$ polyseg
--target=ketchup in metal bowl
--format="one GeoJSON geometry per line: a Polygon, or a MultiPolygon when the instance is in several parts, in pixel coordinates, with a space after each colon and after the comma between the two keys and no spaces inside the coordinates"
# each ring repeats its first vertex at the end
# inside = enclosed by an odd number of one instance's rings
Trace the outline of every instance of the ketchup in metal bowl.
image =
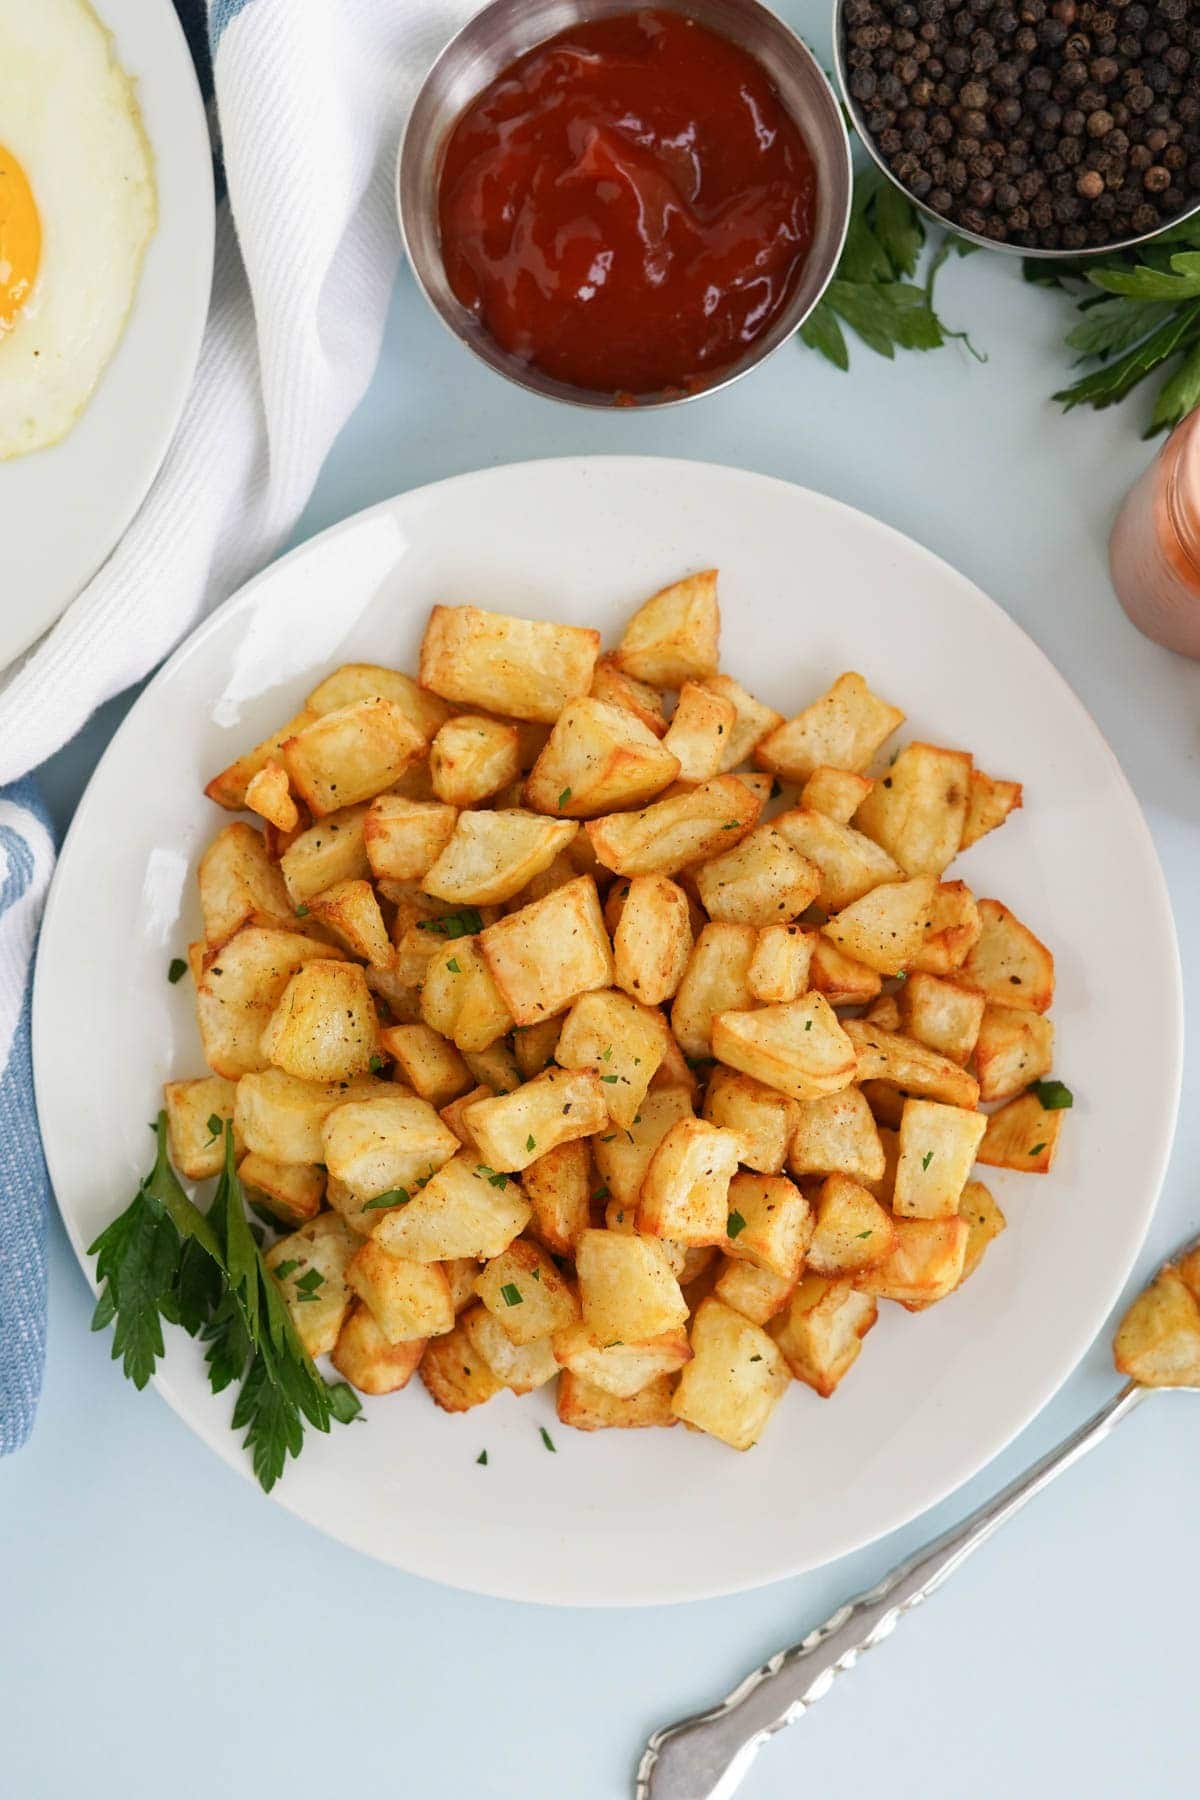
{"type": "Polygon", "coordinates": [[[675,12],[639,11],[580,24],[548,40],[510,65],[464,110],[448,140],[438,193],[441,249],[450,286],[502,348],[570,386],[634,397],[701,389],[744,356],[787,304],[801,273],[814,233],[818,179],[807,143],[762,66],[733,43],[675,12]]]}

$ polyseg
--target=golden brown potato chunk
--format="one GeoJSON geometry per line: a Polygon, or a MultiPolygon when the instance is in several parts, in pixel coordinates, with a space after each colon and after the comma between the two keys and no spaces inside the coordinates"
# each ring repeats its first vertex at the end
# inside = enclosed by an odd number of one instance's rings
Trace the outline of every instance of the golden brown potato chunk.
{"type": "Polygon", "coordinates": [[[377,969],[388,969],[393,961],[393,950],[375,893],[369,882],[361,879],[339,883],[315,896],[310,907],[312,917],[328,929],[354,955],[377,969]]]}
{"type": "Polygon", "coordinates": [[[828,1002],[820,994],[811,993],[794,1002],[746,1011],[723,1012],[714,1019],[712,1029],[713,1052],[718,1060],[796,1099],[808,1099],[846,1087],[855,1077],[856,1052],[828,1002]]]}
{"type": "Polygon", "coordinates": [[[1065,1112],[1060,1109],[1044,1109],[1036,1093],[1031,1091],[1005,1104],[989,1116],[986,1129],[975,1159],[983,1165],[1039,1173],[1048,1173],[1052,1165],[1065,1112]]]}
{"type": "Polygon", "coordinates": [[[813,1215],[807,1200],[794,1183],[782,1176],[769,1176],[742,1171],[734,1175],[727,1192],[726,1252],[731,1257],[746,1261],[786,1282],[794,1282],[801,1272],[813,1229],[813,1215]]]}
{"type": "Polygon", "coordinates": [[[423,879],[425,892],[454,904],[477,906],[501,903],[517,894],[546,869],[569,844],[579,828],[573,822],[550,820],[531,812],[508,808],[490,811],[464,811],[459,814],[453,834],[423,879]]]}
{"type": "Polygon", "coordinates": [[[736,845],[755,825],[762,803],[736,775],[718,776],[693,790],[668,797],[638,812],[615,813],[587,822],[586,831],[600,863],[621,875],[674,874],[736,845]]]}
{"type": "Polygon", "coordinates": [[[327,1112],[321,1129],[319,1156],[330,1172],[366,1201],[395,1193],[398,1200],[458,1152],[459,1142],[428,1102],[383,1083],[373,1085],[369,1097],[359,1099],[347,1094],[327,1112]]]}
{"type": "Polygon", "coordinates": [[[323,715],[284,742],[280,752],[292,786],[317,818],[376,796],[397,781],[413,763],[425,758],[427,741],[398,706],[381,698],[366,698],[323,715]]]}
{"type": "Polygon", "coordinates": [[[632,1125],[663,1057],[665,1035],[660,1017],[622,992],[603,990],[581,996],[566,1015],[557,1043],[556,1060],[564,1069],[591,1070],[599,1079],[610,1118],[623,1129],[632,1125]]]}
{"type": "Polygon", "coordinates": [[[360,1302],[354,1305],[342,1326],[331,1355],[333,1366],[344,1379],[361,1392],[371,1395],[391,1394],[404,1388],[420,1363],[425,1349],[425,1342],[419,1339],[390,1344],[383,1335],[367,1307],[360,1302]]]}
{"type": "Polygon", "coordinates": [[[715,1297],[759,1326],[764,1326],[786,1306],[797,1284],[797,1277],[786,1279],[747,1262],[726,1255],[721,1261],[711,1288],[715,1297]]]}
{"type": "Polygon", "coordinates": [[[641,1344],[660,1335],[676,1333],[688,1317],[688,1308],[662,1245],[655,1238],[591,1228],[580,1235],[576,1248],[576,1265],[584,1324],[600,1344],[641,1344]]]}
{"type": "Polygon", "coordinates": [[[263,1034],[293,974],[308,961],[340,958],[341,952],[302,934],[247,926],[206,959],[206,967],[197,988],[196,1011],[206,1061],[214,1072],[231,1080],[266,1067],[269,1059],[262,1045],[263,1034]]]}
{"type": "Polygon", "coordinates": [[[815,1222],[806,1255],[807,1264],[814,1272],[828,1276],[848,1277],[880,1264],[891,1254],[895,1241],[895,1226],[891,1217],[866,1188],[843,1175],[831,1175],[823,1183],[815,1198],[815,1222]]]}
{"type": "Polygon", "coordinates": [[[784,1314],[772,1322],[771,1333],[794,1376],[824,1398],[830,1397],[860,1354],[862,1340],[875,1323],[879,1312],[875,1299],[845,1282],[814,1274],[804,1274],[784,1314]]]}
{"type": "Polygon", "coordinates": [[[584,1376],[564,1370],[559,1380],[556,1396],[558,1418],[562,1424],[586,1431],[612,1428],[627,1429],[673,1426],[676,1422],[671,1406],[673,1384],[670,1375],[658,1376],[632,1396],[623,1398],[611,1394],[584,1376]]]}
{"type": "Polygon", "coordinates": [[[719,1013],[749,1009],[755,1002],[747,979],[757,944],[757,934],[753,926],[728,923],[708,923],[703,927],[694,946],[671,1009],[671,1028],[685,1056],[698,1060],[712,1054],[712,1022],[719,1013]]]}
{"type": "Polygon", "coordinates": [[[899,1132],[900,1151],[891,1206],[899,1218],[942,1218],[957,1215],[964,1188],[989,1123],[986,1115],[928,1100],[910,1098],[905,1101],[899,1132]]]}
{"type": "Polygon", "coordinates": [[[438,800],[459,808],[473,807],[513,783],[520,774],[519,734],[516,726],[494,718],[473,714],[460,714],[442,724],[430,747],[430,769],[433,788],[438,800]]]}
{"type": "Polygon", "coordinates": [[[594,880],[585,875],[489,926],[479,937],[480,947],[497,988],[516,1024],[529,1025],[561,1013],[582,993],[611,986],[613,977],[612,950],[604,925],[594,880]]]}
{"type": "Polygon", "coordinates": [[[691,681],[683,683],[669,727],[663,740],[663,747],[678,759],[680,780],[691,783],[700,783],[716,775],[724,766],[724,752],[732,739],[736,718],[736,711],[731,701],[700,683],[691,681]]]}
{"type": "Polygon", "coordinates": [[[895,1239],[890,1253],[883,1262],[855,1276],[855,1285],[866,1293],[902,1303],[912,1311],[947,1297],[961,1282],[970,1230],[966,1220],[958,1216],[947,1219],[898,1219],[894,1221],[895,1239]]]}
{"type": "Polygon", "coordinates": [[[968,1225],[969,1233],[960,1283],[968,1278],[978,1267],[989,1244],[1006,1229],[1007,1223],[1005,1216],[984,1183],[972,1180],[965,1184],[958,1211],[968,1225]]]}
{"type": "Polygon", "coordinates": [[[518,1238],[487,1264],[475,1281],[475,1292],[512,1343],[525,1346],[545,1338],[580,1317],[579,1302],[548,1252],[526,1238],[518,1238]]]}
{"type": "Polygon", "coordinates": [[[329,1353],[334,1348],[351,1301],[345,1270],[360,1241],[336,1213],[325,1213],[277,1242],[266,1252],[265,1263],[278,1284],[304,1348],[312,1358],[329,1353]]]}
{"type": "Polygon", "coordinates": [[[600,1132],[608,1123],[603,1087],[593,1071],[552,1068],[511,1092],[473,1103],[465,1112],[465,1121],[485,1162],[500,1171],[522,1171],[534,1160],[561,1144],[600,1132]]]}
{"type": "Polygon", "coordinates": [[[364,804],[345,808],[330,814],[299,834],[282,854],[279,865],[290,897],[297,909],[307,904],[317,894],[342,881],[370,877],[372,872],[366,850],[364,833],[367,808],[364,804]]]}
{"type": "MultiPolygon", "coordinates": [[[[171,1158],[179,1173],[189,1180],[199,1181],[218,1175],[223,1167],[225,1157],[224,1126],[235,1114],[236,1086],[234,1081],[215,1075],[165,1084],[163,1090],[171,1158]]],[[[235,1128],[235,1153],[241,1153],[240,1132],[235,1128]]]]}
{"type": "Polygon", "coordinates": [[[821,879],[817,868],[769,825],[759,827],[730,850],[707,861],[696,870],[695,879],[700,898],[711,919],[760,927],[792,921],[816,899],[821,879]]]}
{"type": "Polygon", "coordinates": [[[1151,1286],[1131,1304],[1114,1337],[1114,1359],[1117,1370],[1148,1387],[1200,1386],[1200,1305],[1175,1267],[1167,1266],[1159,1272],[1151,1286]]]}
{"type": "Polygon", "coordinates": [[[691,1326],[692,1360],[685,1366],[673,1397],[674,1415],[736,1449],[746,1450],[756,1442],[789,1383],[788,1366],[772,1338],[748,1319],[711,1296],[701,1302],[691,1326]]]}
{"type": "Polygon", "coordinates": [[[817,809],[796,808],[782,813],[772,822],[773,828],[817,869],[820,878],[817,899],[821,906],[831,913],[851,904],[882,884],[900,881],[904,872],[887,852],[857,829],[833,819],[817,809]]]}
{"type": "Polygon", "coordinates": [[[420,685],[459,705],[506,714],[514,719],[554,723],[570,700],[589,693],[601,635],[593,629],[523,619],[466,606],[450,607],[433,607],[420,652],[420,685]]]}
{"type": "Polygon", "coordinates": [[[958,851],[967,814],[972,760],[969,754],[914,741],[905,747],[859,808],[854,820],[859,830],[884,847],[909,876],[932,875],[940,877],[958,851]]]}
{"type": "Polygon", "coordinates": [[[655,1149],[676,1121],[692,1117],[691,1095],[687,1089],[680,1087],[651,1088],[634,1123],[625,1131],[606,1121],[603,1129],[592,1138],[591,1145],[604,1197],[610,1196],[631,1209],[636,1207],[643,1179],[655,1149]]]}
{"type": "Polygon", "coordinates": [[[289,720],[274,733],[235,761],[208,783],[204,791],[209,798],[229,810],[241,810],[246,804],[248,784],[271,761],[279,762],[282,744],[315,719],[316,713],[306,708],[289,720]]]}
{"type": "Polygon", "coordinates": [[[708,678],[717,672],[720,617],[717,596],[717,570],[709,569],[671,584],[646,600],[629,622],[614,658],[621,671],[656,688],[679,688],[690,679],[708,678]]]}
{"type": "Polygon", "coordinates": [[[645,1233],[687,1245],[724,1245],[729,1208],[727,1198],[730,1183],[737,1169],[741,1144],[739,1135],[696,1118],[679,1120],[665,1135],[654,1152],[642,1182],[637,1226],[645,1233]]]}
{"type": "Polygon", "coordinates": [[[595,1186],[587,1140],[574,1140],[555,1147],[530,1163],[521,1175],[526,1196],[533,1210],[530,1233],[556,1255],[572,1256],[580,1234],[590,1226],[591,1195],[595,1186]]]}
{"type": "Polygon", "coordinates": [[[436,861],[452,835],[457,817],[456,808],[437,802],[410,800],[398,795],[386,794],[375,799],[366,813],[362,838],[374,878],[404,882],[421,880],[436,861]]]}
{"type": "Polygon", "coordinates": [[[465,1057],[488,1051],[512,1027],[513,1019],[499,992],[481,951],[478,935],[446,940],[431,932],[438,949],[426,962],[420,993],[420,1014],[425,1024],[452,1041],[465,1057]]]}
{"type": "Polygon", "coordinates": [[[834,945],[830,938],[822,934],[816,934],[809,969],[808,985],[811,990],[823,994],[832,1006],[863,1005],[878,995],[882,986],[882,977],[878,972],[844,953],[834,945]]]}
{"type": "Polygon", "coordinates": [[[453,711],[444,701],[424,690],[407,674],[378,665],[354,663],[340,666],[313,689],[306,701],[306,707],[316,717],[364,699],[385,698],[400,709],[428,742],[453,711]]]}
{"type": "Polygon", "coordinates": [[[847,1019],[842,1026],[853,1045],[857,1061],[857,1081],[861,1083],[884,1081],[910,1094],[944,1101],[948,1104],[974,1110],[979,1101],[979,1087],[974,1078],[948,1059],[907,1037],[885,1031],[863,1020],[847,1019]]]}
{"type": "Polygon", "coordinates": [[[702,1111],[705,1119],[736,1134],[740,1140],[740,1161],[753,1170],[768,1175],[781,1173],[794,1125],[797,1104],[785,1095],[736,1070],[716,1065],[707,1085],[702,1111]]]}
{"type": "Polygon", "coordinates": [[[322,1166],[315,1164],[283,1164],[250,1151],[237,1166],[239,1179],[252,1200],[288,1227],[297,1227],[318,1215],[325,1192],[327,1174],[322,1166]]]}
{"type": "Polygon", "coordinates": [[[363,969],[357,963],[311,960],[290,978],[262,1034],[262,1051],[272,1064],[301,1079],[318,1082],[349,1079],[367,1072],[379,1055],[377,1016],[363,969]]]}
{"type": "Polygon", "coordinates": [[[865,1184],[882,1179],[885,1167],[884,1149],[866,1097],[853,1085],[833,1094],[794,1103],[792,1137],[787,1153],[787,1166],[793,1175],[804,1176],[840,1174],[865,1184]]]}
{"type": "Polygon", "coordinates": [[[974,767],[971,771],[967,812],[960,848],[964,850],[984,835],[1002,824],[1011,812],[1022,806],[1022,789],[1020,783],[993,779],[974,767]]]}
{"type": "Polygon", "coordinates": [[[960,969],[958,979],[998,1004],[1045,1012],[1052,1003],[1054,991],[1054,960],[1048,948],[999,901],[984,898],[978,904],[982,933],[960,969]]]}
{"type": "Polygon", "coordinates": [[[438,1335],[452,1330],[455,1316],[448,1279],[438,1263],[421,1264],[393,1254],[373,1238],[359,1244],[346,1267],[346,1283],[368,1308],[387,1343],[391,1344],[438,1335]]]}
{"type": "Polygon", "coordinates": [[[855,671],[842,674],[828,692],[803,711],[768,734],[757,747],[754,758],[758,766],[793,782],[804,782],[821,766],[858,773],[865,769],[890,734],[904,721],[905,714],[873,694],[864,678],[855,671]]]}
{"type": "Polygon", "coordinates": [[[839,824],[848,825],[857,810],[874,786],[873,779],[857,774],[823,765],[814,770],[805,783],[800,793],[800,804],[803,809],[822,813],[839,824]]]}
{"type": "Polygon", "coordinates": [[[681,982],[693,945],[688,898],[682,889],[666,876],[636,876],[623,885],[619,917],[613,929],[614,968],[617,984],[634,998],[653,1007],[672,997],[681,982]]]}
{"type": "Polygon", "coordinates": [[[623,808],[643,805],[670,785],[680,774],[680,759],[632,712],[589,696],[572,702],[561,714],[526,783],[526,802],[536,810],[559,817],[583,819],[623,808]]]}
{"type": "Polygon", "coordinates": [[[461,1327],[469,1343],[502,1385],[518,1395],[529,1393],[555,1379],[560,1371],[549,1338],[541,1338],[526,1344],[517,1345],[506,1335],[496,1317],[482,1303],[468,1306],[462,1315],[461,1327]]]}
{"type": "Polygon", "coordinates": [[[447,1162],[405,1198],[397,1196],[386,1211],[382,1211],[373,1238],[393,1254],[423,1263],[449,1261],[464,1257],[495,1258],[527,1227],[531,1211],[516,1180],[477,1163],[470,1152],[462,1152],[447,1162]]]}
{"type": "Polygon", "coordinates": [[[235,1125],[248,1150],[282,1164],[323,1163],[327,1160],[322,1131],[327,1118],[337,1107],[394,1093],[390,1085],[368,1078],[348,1082],[310,1083],[294,1077],[275,1067],[243,1075],[237,1084],[235,1125]]]}
{"type": "MultiPolygon", "coordinates": [[[[898,1022],[893,1028],[923,1043],[963,1067],[968,1063],[976,1046],[984,1013],[983,996],[955,982],[917,971],[909,975],[897,998],[898,1022]]],[[[981,1098],[993,1097],[984,1092],[981,1079],[981,1098]]],[[[882,1018],[873,1022],[884,1024],[882,1018]]]]}
{"type": "Polygon", "coordinates": [[[809,976],[817,935],[794,924],[770,924],[758,930],[754,952],[747,974],[747,982],[754,999],[764,1003],[786,1003],[799,998],[809,987],[809,976]]]}
{"type": "Polygon", "coordinates": [[[627,674],[618,667],[612,653],[600,657],[596,665],[591,690],[591,697],[631,713],[657,737],[664,736],[667,725],[661,695],[655,688],[627,674]]]}
{"type": "Polygon", "coordinates": [[[299,823],[299,811],[291,795],[287,771],[278,761],[268,761],[258,773],[246,785],[246,805],[284,835],[295,831],[299,823]]]}
{"type": "Polygon", "coordinates": [[[218,947],[247,925],[281,929],[294,929],[294,910],[278,866],[270,860],[261,834],[246,823],[234,822],[223,828],[212,841],[198,864],[198,881],[207,944],[218,947]]]}
{"type": "Polygon", "coordinates": [[[407,1023],[381,1029],[379,1035],[381,1050],[395,1061],[405,1080],[418,1096],[440,1110],[473,1086],[471,1071],[453,1045],[424,1023],[407,1023]]]}
{"type": "Polygon", "coordinates": [[[890,882],[876,887],[838,912],[823,929],[835,947],[846,955],[885,976],[903,974],[922,950],[931,929],[932,909],[937,886],[934,876],[921,876],[910,880],[890,882]]]}
{"type": "Polygon", "coordinates": [[[720,772],[730,772],[747,759],[765,736],[784,722],[783,715],[758,700],[729,675],[717,674],[703,679],[700,686],[732,704],[734,712],[732,728],[725,734],[725,742],[718,768],[720,772]]]}
{"type": "Polygon", "coordinates": [[[974,1066],[979,1079],[981,1100],[996,1101],[1012,1098],[1049,1073],[1053,1066],[1054,1028],[1048,1017],[1024,1008],[987,1002],[984,1006],[974,1051],[974,1066]]]}
{"type": "Polygon", "coordinates": [[[419,1364],[419,1374],[431,1398],[442,1411],[461,1413],[485,1403],[503,1390],[504,1384],[475,1348],[460,1321],[451,1332],[429,1341],[419,1364]]]}

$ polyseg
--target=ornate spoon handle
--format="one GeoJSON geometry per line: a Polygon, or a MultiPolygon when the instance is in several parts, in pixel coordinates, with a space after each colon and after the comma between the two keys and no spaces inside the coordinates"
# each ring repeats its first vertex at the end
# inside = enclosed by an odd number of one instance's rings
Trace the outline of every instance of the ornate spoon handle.
{"type": "Polygon", "coordinates": [[[720,1703],[704,1712],[657,1731],[651,1738],[637,1770],[636,1800],[730,1800],[758,1751],[769,1736],[796,1719],[827,1692],[837,1674],[854,1666],[864,1652],[889,1636],[900,1618],[934,1593],[994,1532],[1054,1479],[1102,1441],[1151,1391],[1131,1383],[1070,1437],[962,1523],[896,1567],[877,1586],[842,1605],[826,1623],[752,1672],[720,1703]]]}

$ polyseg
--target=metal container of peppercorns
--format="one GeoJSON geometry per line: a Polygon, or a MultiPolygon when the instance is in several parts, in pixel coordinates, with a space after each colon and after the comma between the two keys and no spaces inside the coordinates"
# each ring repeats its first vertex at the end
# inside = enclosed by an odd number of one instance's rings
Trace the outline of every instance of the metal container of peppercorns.
{"type": "Polygon", "coordinates": [[[1027,257],[1068,258],[1137,246],[1200,210],[1200,5],[1184,0],[836,0],[834,26],[835,59],[840,86],[858,134],[878,167],[929,217],[975,243],[1027,257]]]}

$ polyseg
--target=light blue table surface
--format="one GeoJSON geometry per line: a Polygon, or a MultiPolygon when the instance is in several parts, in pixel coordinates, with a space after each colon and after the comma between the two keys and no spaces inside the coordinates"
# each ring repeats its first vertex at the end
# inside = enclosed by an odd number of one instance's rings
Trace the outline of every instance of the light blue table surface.
{"type": "MultiPolygon", "coordinates": [[[[428,1800],[624,1800],[647,1731],[706,1702],[1007,1480],[1082,1419],[1114,1386],[1105,1335],[1036,1423],[964,1491],[892,1538],[811,1576],[722,1601],[639,1612],[541,1609],[471,1597],[378,1567],[294,1520],[215,1460],[154,1394],[135,1394],[88,1331],[90,1296],[58,1223],[51,1234],[51,1350],[38,1429],[28,1449],[0,1466],[0,1794],[7,1800],[196,1800],[281,1793],[291,1800],[383,1795],[428,1800]]],[[[402,274],[375,384],[336,447],[296,535],[298,541],[377,498],[477,466],[562,454],[642,451],[744,465],[826,491],[892,523],[970,574],[1020,621],[1075,686],[1117,752],[1145,808],[1175,900],[1190,1016],[1200,1007],[1198,864],[1200,670],[1145,643],[1119,613],[1107,583],[1103,541],[1116,501],[1146,460],[1138,407],[1064,417],[1046,398],[1063,377],[1064,303],[1023,285],[1015,264],[982,255],[945,270],[940,303],[989,354],[980,366],[958,346],[888,364],[856,346],[849,376],[790,346],[730,392],[665,415],[590,415],[528,398],[477,366],[440,330],[402,274]]],[[[1096,1800],[1194,1793],[1200,1403],[1166,1395],[1036,1504],[810,1716],[763,1751],[743,1790],[747,1800],[888,1793],[900,1800],[1010,1800],[1015,1794],[1096,1800]]],[[[1138,1277],[1200,1216],[1192,1178],[1200,1147],[1192,1053],[1176,1151],[1138,1277]]],[[[113,703],[44,770],[48,799],[63,826],[128,701],[113,703]]],[[[1137,981],[1137,942],[1113,943],[1108,980],[1137,981]]],[[[803,27],[825,9],[794,4],[780,8],[803,27]]],[[[754,1531],[752,1511],[728,1529],[754,1531]]],[[[1136,1116],[1108,1128],[1137,1133],[1136,1116]]]]}

